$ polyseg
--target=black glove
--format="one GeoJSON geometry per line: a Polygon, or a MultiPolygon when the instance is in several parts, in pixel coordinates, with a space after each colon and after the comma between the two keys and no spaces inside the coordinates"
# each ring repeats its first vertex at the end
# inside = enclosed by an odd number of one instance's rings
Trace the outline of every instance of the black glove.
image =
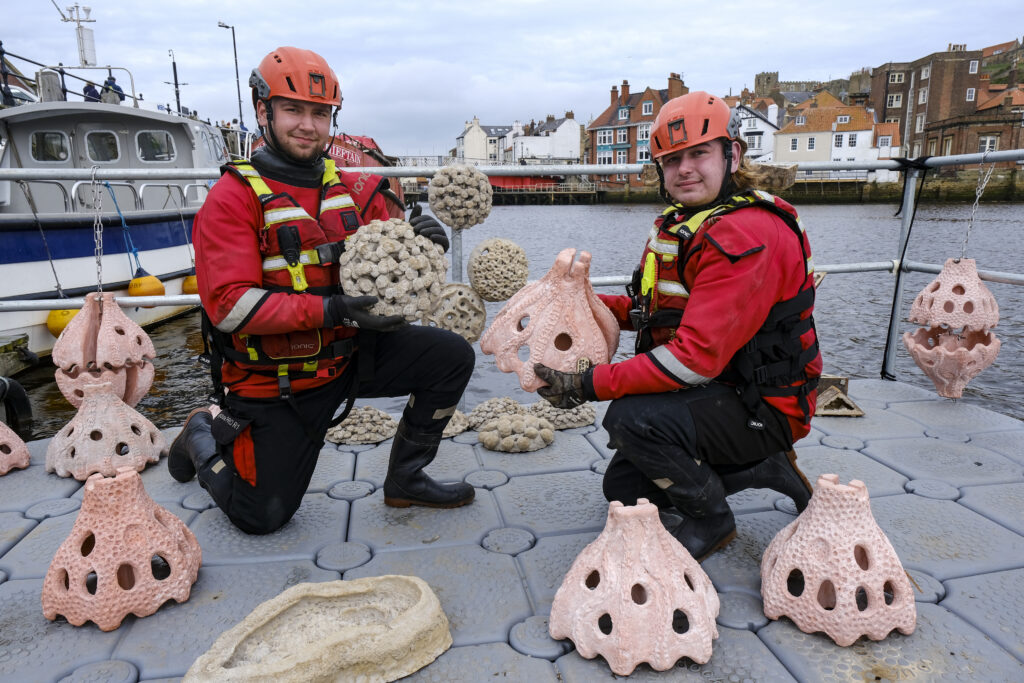
{"type": "Polygon", "coordinates": [[[569,373],[558,371],[537,362],[534,366],[535,374],[549,385],[538,388],[537,393],[548,401],[554,406],[561,409],[568,409],[576,407],[589,400],[596,400],[590,375],[592,371],[588,370],[583,373],[569,373]]]}
{"type": "Polygon", "coordinates": [[[342,325],[380,332],[390,332],[405,326],[407,322],[402,315],[382,316],[371,313],[368,309],[378,302],[378,298],[374,296],[361,296],[355,297],[342,294],[338,294],[323,298],[324,310],[324,327],[332,328],[342,325]]]}
{"type": "Polygon", "coordinates": [[[443,227],[434,217],[421,215],[422,211],[422,206],[418,204],[411,210],[409,222],[413,229],[415,234],[425,237],[441,247],[445,253],[449,250],[449,241],[443,227]]]}

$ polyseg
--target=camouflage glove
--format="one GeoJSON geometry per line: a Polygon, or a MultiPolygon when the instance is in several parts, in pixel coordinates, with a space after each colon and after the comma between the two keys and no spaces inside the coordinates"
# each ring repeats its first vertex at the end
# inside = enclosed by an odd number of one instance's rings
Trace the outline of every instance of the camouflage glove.
{"type": "Polygon", "coordinates": [[[534,366],[535,374],[549,385],[539,388],[536,392],[554,406],[561,409],[570,409],[597,398],[594,393],[592,379],[592,370],[590,369],[583,373],[569,373],[558,371],[537,362],[534,366]]]}

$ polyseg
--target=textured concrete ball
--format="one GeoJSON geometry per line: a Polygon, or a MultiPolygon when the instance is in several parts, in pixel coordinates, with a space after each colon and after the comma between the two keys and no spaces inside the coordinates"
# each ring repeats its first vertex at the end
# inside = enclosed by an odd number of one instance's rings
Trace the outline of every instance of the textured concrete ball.
{"type": "Polygon", "coordinates": [[[511,397],[493,397],[477,405],[467,416],[469,427],[477,430],[481,425],[503,416],[526,414],[527,408],[511,397]]]}
{"type": "Polygon", "coordinates": [[[514,453],[535,451],[547,446],[554,441],[554,426],[545,419],[523,413],[521,415],[507,415],[493,420],[480,427],[478,437],[480,443],[489,450],[514,453]]]}
{"type": "Polygon", "coordinates": [[[486,323],[486,311],[484,301],[470,286],[460,283],[449,283],[443,289],[437,306],[428,314],[422,318],[424,324],[449,330],[458,334],[471,343],[479,340],[486,323]]]}
{"type": "Polygon", "coordinates": [[[474,290],[486,301],[495,302],[507,300],[526,285],[528,277],[528,263],[525,251],[512,241],[500,238],[490,238],[482,242],[472,251],[467,266],[470,283],[474,290]]]}
{"type": "Polygon", "coordinates": [[[412,226],[398,218],[385,221],[372,221],[346,240],[344,252],[339,260],[340,280],[344,293],[352,296],[373,295],[380,300],[370,310],[377,315],[400,315],[410,322],[415,322],[434,309],[440,298],[446,278],[448,264],[441,247],[424,237],[415,235],[412,226]]]}
{"type": "Polygon", "coordinates": [[[468,166],[451,166],[439,170],[433,177],[428,187],[428,199],[431,210],[439,220],[456,230],[468,228],[483,222],[491,211],[493,191],[487,176],[475,168],[468,166]]]}

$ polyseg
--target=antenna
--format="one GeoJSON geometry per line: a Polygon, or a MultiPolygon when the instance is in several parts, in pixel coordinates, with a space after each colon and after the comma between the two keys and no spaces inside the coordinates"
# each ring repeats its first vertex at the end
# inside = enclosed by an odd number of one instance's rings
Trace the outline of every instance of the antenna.
{"type": "Polygon", "coordinates": [[[80,62],[80,66],[96,66],[95,43],[92,29],[82,26],[82,23],[95,23],[96,20],[89,18],[91,14],[91,6],[80,7],[78,3],[66,8],[67,17],[54,0],[50,0],[61,16],[62,22],[75,22],[80,62]]]}

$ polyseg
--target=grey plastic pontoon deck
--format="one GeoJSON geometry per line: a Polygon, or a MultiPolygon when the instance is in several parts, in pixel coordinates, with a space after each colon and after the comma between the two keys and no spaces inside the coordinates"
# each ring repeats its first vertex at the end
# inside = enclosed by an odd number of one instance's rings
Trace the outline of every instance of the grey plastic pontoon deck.
{"type": "MultiPolygon", "coordinates": [[[[188,524],[203,547],[203,565],[187,603],[168,603],[148,618],[129,617],[113,632],[45,620],[40,601],[42,581],[55,551],[71,531],[82,494],[82,483],[44,472],[45,440],[31,443],[32,466],[0,478],[0,681],[147,681],[179,678],[219,635],[259,605],[295,583],[390,574],[419,575],[434,588],[450,621],[454,646],[407,681],[595,681],[616,679],[602,659],[584,660],[567,643],[549,639],[546,616],[562,577],[581,549],[602,530],[607,512],[599,477],[610,456],[600,425],[559,432],[551,447],[529,454],[496,454],[477,445],[475,431],[445,441],[430,474],[442,480],[464,479],[477,487],[477,500],[471,506],[449,511],[385,508],[380,493],[390,441],[375,447],[326,445],[306,499],[293,520],[275,534],[249,537],[233,528],[197,483],[174,483],[162,462],[141,473],[149,495],[188,524]]],[[[632,680],[1024,680],[1024,422],[965,403],[948,401],[908,384],[853,379],[849,394],[867,414],[862,418],[815,417],[811,434],[797,445],[800,465],[813,483],[821,473],[835,472],[844,484],[857,477],[868,485],[874,516],[888,536],[916,586],[918,623],[912,636],[893,633],[879,643],[862,638],[850,648],[837,647],[825,634],[803,634],[789,620],[769,621],[760,610],[760,557],[775,533],[794,518],[792,501],[768,490],[748,490],[729,498],[737,515],[738,539],[702,564],[722,598],[718,637],[711,660],[703,667],[683,659],[672,670],[658,673],[641,664],[632,680]]]]}

